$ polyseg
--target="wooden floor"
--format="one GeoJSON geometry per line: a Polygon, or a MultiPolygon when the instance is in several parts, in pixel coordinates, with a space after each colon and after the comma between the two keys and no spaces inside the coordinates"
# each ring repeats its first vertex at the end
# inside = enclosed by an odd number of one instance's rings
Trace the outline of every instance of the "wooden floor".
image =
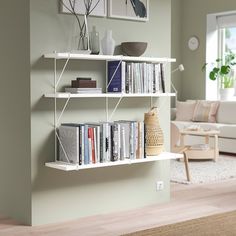
{"type": "Polygon", "coordinates": [[[236,210],[236,179],[228,181],[215,184],[199,185],[192,185],[172,184],[171,187],[172,201],[163,205],[155,205],[136,210],[126,212],[86,218],[61,224],[33,227],[22,226],[13,221],[0,216],[0,236],[23,236],[32,235],[36,236],[40,235],[49,236],[88,236],[92,235],[113,236],[135,231],[183,221],[187,220],[229,211],[236,210]]]}

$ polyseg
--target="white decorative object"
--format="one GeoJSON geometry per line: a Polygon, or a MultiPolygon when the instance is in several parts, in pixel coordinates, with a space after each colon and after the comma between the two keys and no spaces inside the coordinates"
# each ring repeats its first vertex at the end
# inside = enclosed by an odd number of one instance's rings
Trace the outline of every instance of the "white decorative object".
{"type": "Polygon", "coordinates": [[[112,37],[112,32],[111,30],[107,30],[105,33],[104,37],[101,42],[102,51],[104,55],[113,55],[114,53],[115,46],[115,42],[113,38],[112,37]]]}
{"type": "MultiPolygon", "coordinates": [[[[91,9],[95,9],[91,12],[90,16],[97,16],[106,17],[107,15],[107,0],[100,0],[98,4],[97,4],[97,0],[92,3],[91,9]],[[96,7],[95,7],[96,3],[97,5],[96,7]]],[[[85,4],[84,1],[78,0],[71,0],[72,4],[74,4],[75,8],[75,12],[78,14],[84,15],[86,10],[85,4]]],[[[60,3],[60,9],[62,13],[66,13],[70,14],[72,13],[68,10],[70,9],[71,11],[71,8],[69,0],[61,0],[60,3]]]]}
{"type": "Polygon", "coordinates": [[[125,19],[129,20],[142,21],[148,21],[149,19],[149,0],[121,0],[108,0],[108,6],[109,10],[108,12],[108,16],[112,18],[125,19]]]}
{"type": "Polygon", "coordinates": [[[198,49],[199,45],[199,40],[196,36],[192,36],[192,38],[191,36],[188,42],[188,46],[190,50],[194,51],[198,49]]]}
{"type": "Polygon", "coordinates": [[[235,89],[233,88],[223,88],[225,89],[220,89],[220,100],[227,100],[225,101],[229,100],[233,100],[232,99],[235,93],[235,89]]]}

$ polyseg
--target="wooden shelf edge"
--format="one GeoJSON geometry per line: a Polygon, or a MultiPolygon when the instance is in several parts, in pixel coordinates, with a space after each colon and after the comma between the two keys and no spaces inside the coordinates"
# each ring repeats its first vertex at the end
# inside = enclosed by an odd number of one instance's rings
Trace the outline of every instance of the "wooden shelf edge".
{"type": "Polygon", "coordinates": [[[145,163],[164,160],[178,159],[183,158],[183,155],[181,154],[171,153],[167,152],[163,152],[158,156],[148,156],[147,158],[143,159],[129,160],[127,159],[123,161],[110,162],[106,163],[102,163],[85,165],[82,166],[77,164],[69,164],[62,162],[53,162],[45,163],[45,166],[51,168],[66,171],[75,171],[89,169],[93,169],[98,168],[115,166],[128,165],[136,164],[141,163],[145,163]]]}

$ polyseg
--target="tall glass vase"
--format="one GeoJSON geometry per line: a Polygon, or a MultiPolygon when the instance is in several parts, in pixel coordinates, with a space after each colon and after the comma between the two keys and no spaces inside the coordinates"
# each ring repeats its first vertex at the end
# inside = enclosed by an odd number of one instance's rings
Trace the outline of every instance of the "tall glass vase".
{"type": "Polygon", "coordinates": [[[85,15],[84,15],[84,21],[81,27],[83,28],[81,30],[80,28],[79,36],[77,37],[75,37],[75,49],[72,50],[73,53],[88,54],[92,53],[91,52],[90,47],[89,33],[88,28],[87,16],[85,15]]]}

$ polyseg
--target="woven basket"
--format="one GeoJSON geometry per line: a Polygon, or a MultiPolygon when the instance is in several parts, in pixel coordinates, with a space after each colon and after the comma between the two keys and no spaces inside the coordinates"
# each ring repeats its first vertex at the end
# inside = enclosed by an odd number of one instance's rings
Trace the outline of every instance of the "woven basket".
{"type": "Polygon", "coordinates": [[[157,112],[157,108],[153,107],[148,113],[145,113],[144,120],[146,131],[145,137],[146,143],[145,142],[146,154],[148,156],[154,156],[159,155],[162,151],[163,153],[164,145],[164,138],[163,133],[160,126],[157,112]]]}

